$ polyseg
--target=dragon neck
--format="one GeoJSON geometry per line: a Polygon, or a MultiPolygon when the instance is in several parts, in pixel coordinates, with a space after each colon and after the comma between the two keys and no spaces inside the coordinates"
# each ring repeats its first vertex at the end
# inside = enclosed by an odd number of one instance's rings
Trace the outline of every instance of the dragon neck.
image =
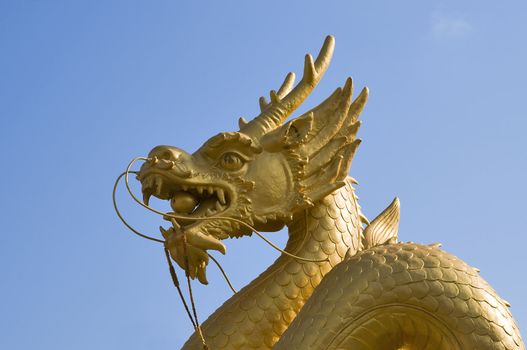
{"type": "MultiPolygon", "coordinates": [[[[298,256],[315,260],[327,259],[327,262],[306,262],[296,260],[284,255],[280,256],[267,270],[228,300],[207,319],[202,326],[203,332],[208,345],[213,349],[271,349],[296,316],[326,273],[343,260],[347,252],[353,255],[361,248],[361,240],[362,230],[359,206],[351,184],[347,182],[346,186],[332,193],[307,210],[297,213],[289,226],[289,239],[285,250],[298,256]]],[[[182,349],[198,349],[200,342],[194,334],[182,349]]]]}

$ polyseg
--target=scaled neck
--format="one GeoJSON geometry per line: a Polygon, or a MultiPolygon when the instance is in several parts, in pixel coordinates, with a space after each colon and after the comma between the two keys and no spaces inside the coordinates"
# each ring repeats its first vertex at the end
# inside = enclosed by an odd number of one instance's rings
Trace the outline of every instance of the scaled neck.
{"type": "MultiPolygon", "coordinates": [[[[228,300],[205,321],[202,327],[207,344],[213,349],[271,349],[293,320],[323,278],[332,268],[343,260],[347,252],[353,255],[361,248],[362,227],[360,223],[360,209],[351,184],[347,183],[344,187],[327,196],[312,207],[296,214],[289,226],[289,238],[285,250],[298,256],[314,260],[328,260],[324,262],[307,262],[296,260],[283,254],[265,271],[258,277],[228,300]]],[[[195,349],[200,343],[194,334],[182,349],[195,349]]]]}

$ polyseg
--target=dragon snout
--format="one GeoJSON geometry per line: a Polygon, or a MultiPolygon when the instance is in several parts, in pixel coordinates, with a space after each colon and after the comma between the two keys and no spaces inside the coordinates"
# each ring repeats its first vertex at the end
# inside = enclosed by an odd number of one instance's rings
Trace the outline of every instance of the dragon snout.
{"type": "Polygon", "coordinates": [[[175,147],[162,145],[154,148],[149,152],[147,161],[142,165],[137,178],[142,183],[143,200],[148,206],[149,198],[153,195],[161,199],[169,199],[173,197],[174,193],[178,191],[182,182],[187,181],[193,176],[191,156],[181,149],[175,147]]]}
{"type": "Polygon", "coordinates": [[[192,173],[188,165],[192,163],[190,155],[177,147],[161,145],[154,148],[148,153],[148,161],[143,165],[142,170],[145,171],[154,169],[173,172],[177,176],[185,178],[192,176],[192,173]]]}
{"type": "Polygon", "coordinates": [[[169,172],[181,178],[188,178],[192,176],[192,172],[189,166],[192,163],[190,155],[184,151],[176,147],[162,145],[154,148],[149,152],[147,161],[142,165],[140,174],[142,178],[152,171],[158,173],[162,173],[169,172]]]}
{"type": "Polygon", "coordinates": [[[148,158],[164,160],[171,161],[175,161],[179,160],[181,156],[186,153],[184,151],[176,147],[171,146],[167,146],[161,145],[162,146],[157,146],[150,151],[148,155],[148,158]]]}

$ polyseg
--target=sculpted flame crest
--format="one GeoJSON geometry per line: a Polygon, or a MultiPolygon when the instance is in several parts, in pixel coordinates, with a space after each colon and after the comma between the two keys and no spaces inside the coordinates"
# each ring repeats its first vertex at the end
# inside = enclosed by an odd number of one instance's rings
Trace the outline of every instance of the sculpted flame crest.
{"type": "MultiPolygon", "coordinates": [[[[366,88],[353,100],[353,84],[350,78],[319,106],[287,122],[287,118],[299,107],[319,82],[328,66],[334,49],[334,38],[328,36],[316,60],[306,54],[303,76],[294,87],[295,74],[289,73],[279,90],[270,92],[270,101],[260,98],[261,114],[249,122],[240,117],[239,131],[221,133],[209,139],[193,155],[173,146],[160,146],[153,148],[138,174],[145,204],[153,196],[170,201],[173,212],[166,215],[172,226],[162,230],[171,257],[194,278],[207,284],[206,269],[209,259],[207,250],[227,251],[221,240],[253,234],[253,230],[276,231],[287,225],[290,235],[285,251],[312,260],[300,261],[284,254],[261,275],[226,302],[203,325],[203,334],[210,349],[524,349],[523,343],[507,305],[471,266],[433,246],[397,242],[400,203],[397,199],[371,223],[362,215],[353,187],[356,182],[347,174],[360,141],[356,136],[360,126],[358,119],[369,95],[366,88]]],[[[195,333],[186,344],[185,349],[199,349],[201,344],[195,333]]]]}

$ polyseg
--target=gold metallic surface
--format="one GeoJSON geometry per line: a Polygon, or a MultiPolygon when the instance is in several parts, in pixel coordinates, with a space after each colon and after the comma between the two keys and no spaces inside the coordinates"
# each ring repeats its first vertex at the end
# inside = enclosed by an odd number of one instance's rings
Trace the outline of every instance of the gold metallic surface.
{"type": "MultiPolygon", "coordinates": [[[[356,138],[360,125],[358,117],[367,100],[369,90],[363,89],[356,99],[352,100],[353,86],[350,78],[319,106],[287,122],[287,118],[299,107],[319,82],[330,62],[335,40],[329,35],[316,59],[306,55],[303,77],[294,87],[295,74],[289,73],[279,90],[270,92],[270,101],[260,98],[261,114],[249,122],[241,118],[239,131],[221,133],[209,139],[193,155],[172,146],[158,146],[151,151],[137,176],[142,185],[143,201],[147,205],[151,196],[170,201],[173,212],[164,216],[171,227],[162,230],[171,258],[194,279],[207,284],[206,269],[209,261],[208,250],[226,251],[222,239],[251,235],[255,231],[276,231],[287,225],[290,239],[283,254],[262,274],[228,300],[202,324],[203,338],[211,349],[525,349],[507,305],[473,268],[434,245],[428,246],[411,243],[398,243],[399,202],[397,198],[371,223],[362,215],[353,186],[357,182],[347,175],[360,140],[356,138]]],[[[202,340],[194,333],[183,349],[202,349],[202,340]]]]}

